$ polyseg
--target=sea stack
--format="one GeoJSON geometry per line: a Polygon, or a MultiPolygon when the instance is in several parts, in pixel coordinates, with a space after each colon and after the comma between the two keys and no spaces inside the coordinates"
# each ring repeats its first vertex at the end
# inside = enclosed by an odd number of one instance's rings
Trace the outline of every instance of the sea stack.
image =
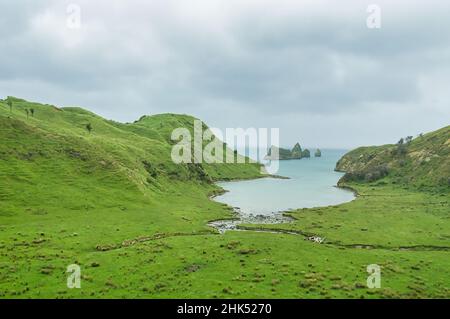
{"type": "Polygon", "coordinates": [[[308,149],[304,149],[302,152],[302,158],[310,158],[310,151],[308,149]]]}
{"type": "Polygon", "coordinates": [[[321,157],[321,150],[319,149],[317,149],[315,153],[315,157],[321,157]]]}
{"type": "Polygon", "coordinates": [[[291,157],[293,158],[297,158],[297,159],[302,157],[302,149],[299,143],[297,142],[294,146],[291,152],[291,157]]]}

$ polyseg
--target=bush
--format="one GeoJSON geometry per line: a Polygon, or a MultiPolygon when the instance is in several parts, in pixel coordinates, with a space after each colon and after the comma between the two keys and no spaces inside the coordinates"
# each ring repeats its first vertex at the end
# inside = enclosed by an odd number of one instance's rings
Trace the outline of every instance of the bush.
{"type": "Polygon", "coordinates": [[[209,182],[207,183],[212,182],[212,180],[202,165],[203,164],[197,163],[188,163],[187,166],[191,177],[197,178],[201,180],[202,181],[209,182]]]}
{"type": "Polygon", "coordinates": [[[351,181],[368,182],[372,182],[380,179],[388,175],[389,171],[387,166],[385,165],[380,165],[374,167],[368,168],[364,170],[347,173],[343,176],[342,181],[346,182],[351,181]]]}
{"type": "Polygon", "coordinates": [[[156,167],[148,161],[144,160],[142,162],[146,171],[150,174],[151,177],[156,178],[158,175],[158,171],[156,167]]]}

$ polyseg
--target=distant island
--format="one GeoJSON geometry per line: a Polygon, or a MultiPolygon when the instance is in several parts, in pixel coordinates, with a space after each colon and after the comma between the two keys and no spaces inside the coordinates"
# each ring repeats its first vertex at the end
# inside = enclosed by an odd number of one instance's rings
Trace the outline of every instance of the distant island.
{"type": "MultiPolygon", "coordinates": [[[[280,148],[275,146],[271,146],[268,151],[267,155],[265,157],[266,160],[288,160],[295,159],[310,158],[311,154],[309,150],[307,149],[302,150],[302,149],[299,143],[296,143],[292,149],[293,150],[291,150],[284,148],[280,148]],[[276,150],[278,150],[278,157],[274,156],[276,150]]],[[[321,153],[320,149],[317,149],[315,153],[315,157],[321,157],[321,153]]]]}

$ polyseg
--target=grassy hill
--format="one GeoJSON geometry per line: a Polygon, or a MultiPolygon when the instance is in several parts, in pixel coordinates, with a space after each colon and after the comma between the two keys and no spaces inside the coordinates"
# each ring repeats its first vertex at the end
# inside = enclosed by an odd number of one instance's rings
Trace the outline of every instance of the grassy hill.
{"type": "Polygon", "coordinates": [[[450,125],[439,130],[420,136],[409,141],[402,140],[402,143],[388,145],[368,147],[361,147],[354,150],[345,155],[337,164],[336,169],[347,173],[342,180],[343,183],[351,181],[367,182],[380,181],[381,183],[398,184],[404,186],[413,187],[423,190],[438,190],[445,191],[450,189],[450,125]]]}
{"type": "MultiPolygon", "coordinates": [[[[194,118],[184,115],[169,114],[146,117],[132,124],[124,124],[106,120],[81,108],[58,108],[54,106],[28,102],[20,99],[11,98],[13,102],[12,112],[5,102],[0,102],[0,172],[2,179],[0,186],[0,215],[10,217],[7,222],[26,220],[27,222],[36,221],[63,215],[68,216],[72,211],[90,213],[94,219],[109,218],[113,211],[120,214],[128,209],[126,204],[139,202],[155,205],[163,205],[165,201],[174,201],[173,197],[183,198],[189,195],[189,191],[213,193],[220,190],[211,182],[219,179],[252,178],[260,176],[259,164],[188,164],[178,165],[173,163],[170,157],[171,148],[170,133],[175,127],[185,127],[191,130],[194,118]],[[27,116],[24,109],[34,109],[34,117],[27,116]],[[91,124],[93,130],[90,134],[86,128],[87,123],[91,124]]],[[[203,229],[207,218],[219,216],[214,214],[201,219],[203,229]]],[[[160,226],[159,231],[165,231],[164,227],[160,226]]],[[[168,223],[170,228],[174,228],[173,224],[168,223]]]]}
{"type": "Polygon", "coordinates": [[[11,98],[13,105],[12,113],[8,109],[5,103],[1,103],[0,113],[2,124],[2,137],[5,141],[0,151],[12,161],[25,156],[32,160],[40,160],[46,157],[61,156],[69,160],[82,160],[88,166],[95,167],[102,166],[107,167],[108,174],[115,173],[118,178],[123,178],[143,191],[146,186],[153,190],[158,189],[158,182],[162,182],[175,174],[178,180],[199,179],[198,171],[202,170],[211,180],[252,177],[260,173],[258,164],[244,165],[216,165],[212,164],[194,165],[176,165],[171,161],[170,154],[172,146],[175,142],[170,139],[172,130],[179,127],[185,127],[192,131],[194,118],[186,115],[166,114],[144,117],[132,124],[124,124],[106,120],[92,113],[80,108],[60,108],[28,102],[18,99],[11,98]],[[34,117],[26,117],[25,109],[35,109],[34,117]],[[154,169],[154,182],[149,179],[148,169],[154,169]],[[91,134],[85,129],[88,122],[94,128],[91,134]],[[17,138],[16,134],[22,134],[21,138],[17,138]],[[30,135],[31,141],[26,137],[30,135]]]}
{"type": "Polygon", "coordinates": [[[192,131],[194,118],[186,115],[166,114],[144,117],[134,123],[126,124],[106,120],[86,110],[75,107],[63,108],[31,102],[16,98],[8,98],[13,102],[11,110],[6,100],[0,100],[0,228],[0,246],[3,252],[1,273],[2,285],[14,283],[15,272],[8,271],[9,267],[16,267],[10,261],[27,262],[26,258],[37,257],[29,263],[39,262],[39,255],[47,251],[72,251],[69,255],[98,248],[115,246],[126,240],[142,236],[152,236],[170,233],[193,233],[214,232],[206,225],[209,220],[232,216],[228,207],[208,200],[209,195],[222,191],[212,182],[216,180],[243,179],[261,177],[260,165],[255,163],[235,164],[174,164],[169,156],[174,142],[170,140],[170,134],[174,128],[185,127],[192,131]],[[89,122],[93,129],[91,133],[85,128],[89,122]],[[35,114],[27,113],[32,108],[35,114]]]}

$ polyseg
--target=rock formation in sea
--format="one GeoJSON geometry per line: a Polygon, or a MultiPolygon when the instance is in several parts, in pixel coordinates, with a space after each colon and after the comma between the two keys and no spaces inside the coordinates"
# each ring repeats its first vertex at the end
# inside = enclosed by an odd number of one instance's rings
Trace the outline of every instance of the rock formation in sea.
{"type": "Polygon", "coordinates": [[[321,150],[319,149],[317,149],[315,153],[315,157],[321,157],[322,153],[321,155],[321,150]]]}
{"type": "Polygon", "coordinates": [[[265,157],[266,160],[287,160],[294,159],[309,158],[310,156],[310,152],[308,149],[302,150],[302,149],[299,143],[296,143],[292,149],[293,150],[291,150],[284,148],[280,148],[275,146],[271,146],[266,156],[265,157]],[[278,156],[276,156],[277,151],[278,152],[278,156]]]}

